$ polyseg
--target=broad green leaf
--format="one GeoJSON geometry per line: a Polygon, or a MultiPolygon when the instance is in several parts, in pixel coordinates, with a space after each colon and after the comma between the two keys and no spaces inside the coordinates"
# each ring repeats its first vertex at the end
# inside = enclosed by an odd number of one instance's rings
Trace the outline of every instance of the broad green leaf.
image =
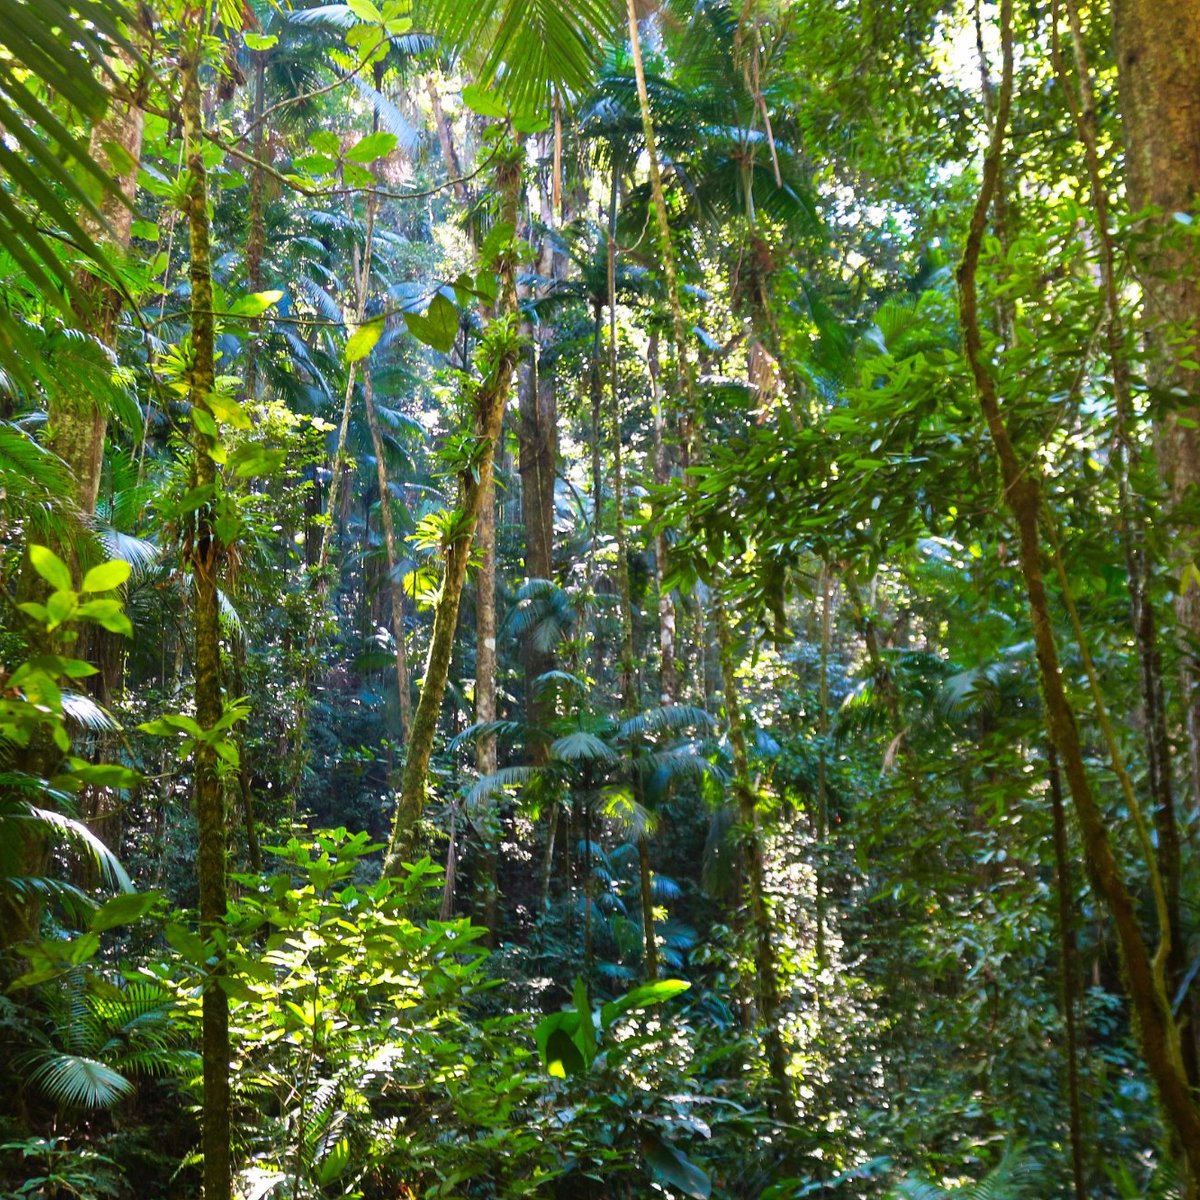
{"type": "Polygon", "coordinates": [[[434,298],[425,315],[405,313],[404,318],[410,333],[420,341],[441,353],[448,353],[453,347],[458,334],[459,326],[458,314],[452,302],[439,292],[434,298]]]}
{"type": "Polygon", "coordinates": [[[234,467],[235,475],[241,478],[258,477],[275,473],[281,469],[286,460],[286,450],[281,448],[271,448],[254,444],[242,447],[232,456],[231,463],[234,467]]]}
{"type": "Polygon", "coordinates": [[[708,1200],[712,1192],[712,1185],[709,1176],[680,1151],[653,1130],[643,1130],[641,1139],[643,1156],[656,1177],[694,1200],[708,1200]]]}
{"type": "Polygon", "coordinates": [[[584,1058],[575,1040],[579,1018],[576,1011],[564,1011],[551,1014],[539,1022],[535,1030],[535,1038],[543,1064],[550,1075],[557,1078],[563,1078],[580,1073],[586,1069],[584,1058]]]}
{"type": "Polygon", "coordinates": [[[72,589],[72,579],[69,569],[65,563],[47,547],[35,544],[29,547],[30,560],[36,572],[57,590],[68,591],[72,589]]]}
{"type": "Polygon", "coordinates": [[[124,584],[131,574],[131,564],[120,559],[113,559],[93,567],[86,573],[80,590],[84,593],[92,593],[110,591],[124,584]]]}
{"type": "Polygon", "coordinates": [[[332,1183],[344,1172],[350,1161],[351,1148],[348,1139],[343,1137],[332,1147],[318,1168],[318,1181],[322,1187],[327,1187],[332,1183]]]}
{"type": "Polygon", "coordinates": [[[378,131],[366,136],[346,152],[344,157],[349,162],[364,164],[372,162],[391,153],[398,144],[398,137],[390,132],[378,131]]]}
{"type": "Polygon", "coordinates": [[[261,315],[283,298],[284,292],[280,290],[270,290],[242,296],[229,307],[229,315],[236,316],[256,317],[261,315]]]}
{"type": "Polygon", "coordinates": [[[508,249],[515,235],[515,227],[511,222],[499,221],[491,227],[480,248],[479,254],[481,263],[490,265],[503,253],[508,249]]]}
{"type": "Polygon", "coordinates": [[[92,764],[80,761],[77,765],[72,765],[72,776],[77,779],[94,787],[127,788],[135,786],[141,779],[141,775],[136,771],[118,764],[92,764]]]}
{"type": "Polygon", "coordinates": [[[383,21],[383,15],[380,9],[370,0],[347,0],[347,8],[362,21],[379,24],[383,21]]]}
{"type": "Polygon", "coordinates": [[[179,953],[183,959],[194,966],[204,967],[212,953],[210,946],[198,935],[178,924],[168,924],[164,930],[164,936],[169,945],[179,953]]]}
{"type": "Polygon", "coordinates": [[[273,34],[269,35],[248,33],[242,37],[248,49],[261,52],[274,48],[278,41],[278,36],[273,34]]]}
{"type": "Polygon", "coordinates": [[[329,156],[334,159],[340,157],[340,143],[338,137],[329,130],[317,130],[309,135],[308,141],[315,151],[323,155],[329,156]]]}
{"type": "Polygon", "coordinates": [[[380,319],[359,326],[348,338],[345,349],[345,356],[347,364],[357,362],[368,356],[378,342],[383,332],[383,323],[380,319]]]}
{"type": "Polygon", "coordinates": [[[465,105],[480,116],[495,118],[505,118],[508,114],[508,109],[504,102],[492,92],[476,84],[471,84],[463,87],[462,96],[465,105]]]}
{"type": "Polygon", "coordinates": [[[336,167],[336,158],[323,154],[309,154],[293,159],[292,166],[294,170],[303,172],[312,176],[320,176],[332,174],[336,167]]]}
{"type": "Polygon", "coordinates": [[[151,891],[143,893],[126,893],[115,896],[106,901],[91,917],[90,927],[93,932],[102,932],[121,925],[130,924],[140,919],[151,911],[161,898],[159,893],[151,891]]]}
{"type": "Polygon", "coordinates": [[[78,606],[77,616],[91,620],[112,632],[121,633],[131,638],[133,634],[132,624],[123,611],[118,601],[109,599],[90,601],[78,606]]]}
{"type": "Polygon", "coordinates": [[[222,975],[217,978],[218,985],[231,999],[250,1002],[258,1002],[262,1000],[262,995],[236,976],[222,975]]]}
{"type": "Polygon", "coordinates": [[[606,1029],[619,1017],[626,1013],[660,1004],[689,989],[692,985],[686,981],[675,979],[666,979],[643,985],[633,989],[624,995],[602,1006],[601,1013],[601,1026],[606,1029]]]}

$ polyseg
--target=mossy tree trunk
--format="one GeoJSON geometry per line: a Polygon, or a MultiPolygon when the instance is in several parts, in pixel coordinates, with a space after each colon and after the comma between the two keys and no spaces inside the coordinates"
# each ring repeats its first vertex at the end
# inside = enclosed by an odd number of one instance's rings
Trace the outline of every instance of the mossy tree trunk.
{"type": "MultiPolygon", "coordinates": [[[[1032,625],[1048,730],[1066,779],[1080,827],[1085,856],[1095,888],[1107,908],[1115,928],[1137,1039],[1150,1075],[1155,1083],[1166,1122],[1181,1153],[1190,1191],[1194,1190],[1200,1169],[1200,1121],[1184,1067],[1179,1029],[1166,994],[1164,955],[1150,953],[1103,814],[1091,788],[1075,714],[1064,683],[1045,581],[1040,523],[1042,509],[1040,475],[1036,462],[1019,459],[1002,411],[998,386],[987,362],[978,307],[977,269],[1002,159],[1013,97],[1012,0],[1001,0],[1003,76],[980,193],[973,212],[964,255],[958,271],[960,309],[967,358],[974,380],[978,401],[999,459],[1004,497],[1019,534],[1019,558],[1032,625]]],[[[1169,940],[1169,930],[1160,931],[1169,940]]]]}
{"type": "MultiPolygon", "coordinates": [[[[435,606],[434,621],[424,680],[414,717],[401,782],[401,790],[385,864],[385,872],[392,875],[415,849],[419,822],[425,806],[428,771],[450,668],[461,600],[477,522],[492,482],[495,453],[512,380],[521,347],[516,325],[518,316],[515,249],[511,247],[502,253],[497,264],[500,287],[496,315],[485,334],[480,350],[485,366],[484,378],[472,383],[473,426],[480,445],[475,463],[460,476],[458,520],[443,552],[444,564],[441,588],[435,606]]],[[[496,155],[493,185],[499,204],[498,220],[516,227],[521,187],[522,152],[518,146],[512,145],[496,155]]]]}
{"type": "MultiPolygon", "coordinates": [[[[227,1200],[231,1197],[229,1060],[230,1048],[228,997],[220,985],[224,969],[224,932],[227,904],[226,859],[227,834],[223,788],[215,746],[203,745],[195,755],[193,790],[199,837],[197,860],[201,935],[212,944],[212,966],[202,996],[202,1068],[203,1080],[202,1147],[205,1200],[227,1200]]],[[[215,338],[207,183],[203,155],[202,115],[199,76],[201,36],[197,36],[181,67],[183,78],[182,106],[187,174],[186,210],[190,240],[191,325],[192,357],[189,398],[192,410],[193,487],[216,490],[217,477],[210,432],[212,417],[209,400],[215,385],[215,338]]],[[[217,576],[223,548],[215,527],[215,504],[211,498],[196,511],[187,556],[192,576],[194,628],[196,720],[204,731],[215,727],[223,713],[220,678],[220,623],[217,576]]]]}

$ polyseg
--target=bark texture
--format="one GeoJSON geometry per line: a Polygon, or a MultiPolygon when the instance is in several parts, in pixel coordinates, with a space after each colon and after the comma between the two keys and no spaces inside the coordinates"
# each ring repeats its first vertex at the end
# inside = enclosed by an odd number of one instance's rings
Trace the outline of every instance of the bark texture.
{"type": "Polygon", "coordinates": [[[965,347],[981,409],[999,460],[1005,499],[1018,531],[1020,563],[1029,607],[1049,734],[1062,766],[1080,826],[1085,855],[1095,885],[1114,923],[1140,1048],[1159,1093],[1164,1115],[1183,1155],[1186,1174],[1194,1181],[1200,1166],[1200,1117],[1193,1103],[1181,1055],[1180,1033],[1163,986],[1164,963],[1150,954],[1103,815],[1092,790],[1075,715],[1064,684],[1045,580],[1040,530],[1041,490],[1037,463],[1019,460],[1002,411],[997,383],[986,363],[979,313],[976,276],[984,235],[998,179],[1012,102],[1013,76],[1012,0],[1002,0],[1003,73],[992,136],[958,278],[965,347]]]}
{"type": "MultiPolygon", "coordinates": [[[[88,150],[98,163],[108,163],[117,187],[115,194],[106,192],[98,205],[105,224],[100,224],[91,213],[81,213],[80,223],[93,239],[122,256],[129,247],[137,182],[143,140],[144,114],[135,102],[114,98],[105,117],[93,127],[88,150]]],[[[50,448],[68,465],[75,483],[74,501],[81,516],[86,518],[95,511],[99,490],[108,416],[89,394],[53,389],[50,396],[48,418],[50,448]]],[[[80,316],[84,329],[111,348],[122,305],[122,294],[97,275],[81,270],[74,280],[82,300],[80,316]]]]}
{"type": "MultiPolygon", "coordinates": [[[[1193,211],[1200,191],[1200,93],[1197,88],[1197,65],[1200,61],[1200,6],[1193,0],[1114,0],[1113,15],[1120,94],[1127,150],[1126,169],[1128,195],[1135,211],[1151,205],[1162,212],[1151,220],[1158,235],[1142,264],[1145,333],[1152,352],[1148,380],[1164,399],[1178,396],[1181,402],[1166,411],[1157,428],[1159,464],[1179,531],[1176,541],[1180,569],[1200,561],[1200,541],[1195,520],[1200,482],[1200,410],[1194,399],[1200,392],[1200,372],[1179,365],[1198,358],[1200,323],[1200,254],[1195,237],[1182,236],[1173,214],[1193,211]]],[[[1189,737],[1193,801],[1200,807],[1200,643],[1200,585],[1194,580],[1181,588],[1175,605],[1184,662],[1182,679],[1189,737]]]]}
{"type": "MultiPolygon", "coordinates": [[[[464,471],[460,479],[460,521],[444,552],[443,580],[437,601],[425,676],[413,721],[401,783],[401,790],[384,870],[393,875],[414,850],[418,825],[425,805],[428,770],[449,673],[462,594],[478,519],[492,481],[495,450],[521,345],[516,332],[517,303],[515,253],[507,251],[497,264],[500,286],[497,315],[484,338],[490,358],[484,378],[473,386],[474,429],[481,446],[475,469],[464,471]]],[[[497,154],[493,185],[499,199],[499,219],[516,227],[520,194],[522,156],[518,148],[512,146],[507,153],[497,154]]]]}
{"type": "MultiPolygon", "coordinates": [[[[205,1200],[229,1200],[231,1193],[230,1151],[229,1018],[228,997],[219,984],[224,971],[224,930],[227,902],[226,863],[227,836],[223,788],[214,746],[202,746],[195,755],[194,796],[199,838],[197,859],[201,935],[213,943],[213,963],[202,997],[202,1062],[203,1084],[202,1145],[205,1200]]],[[[203,141],[198,50],[183,65],[183,115],[188,177],[186,208],[190,240],[192,366],[189,396],[193,413],[210,416],[209,399],[215,385],[214,322],[206,172],[202,155],[203,141]]],[[[214,525],[214,505],[210,502],[197,509],[188,558],[193,578],[196,719],[203,730],[213,729],[222,716],[220,677],[220,627],[217,574],[222,549],[214,525]]],[[[207,489],[217,486],[211,439],[194,417],[191,435],[194,459],[194,486],[207,489]]]]}
{"type": "Polygon", "coordinates": [[[398,574],[399,557],[384,445],[374,398],[373,376],[369,365],[364,365],[363,376],[364,403],[376,464],[377,481],[380,498],[380,520],[384,539],[387,567],[387,592],[390,604],[395,653],[395,668],[400,722],[403,739],[408,741],[412,720],[405,626],[405,607],[402,581],[398,574]]]}

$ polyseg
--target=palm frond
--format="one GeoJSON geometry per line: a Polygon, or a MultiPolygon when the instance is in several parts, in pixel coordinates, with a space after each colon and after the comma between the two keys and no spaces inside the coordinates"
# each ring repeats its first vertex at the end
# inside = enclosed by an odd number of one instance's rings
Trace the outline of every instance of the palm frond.
{"type": "Polygon", "coordinates": [[[552,741],[550,748],[551,758],[566,762],[605,762],[610,763],[619,761],[620,755],[600,738],[593,734],[582,730],[578,730],[552,741]]]}
{"type": "Polygon", "coordinates": [[[705,709],[696,706],[673,705],[653,708],[632,716],[620,724],[618,732],[622,739],[626,739],[660,732],[675,732],[685,729],[715,729],[718,723],[705,709]]]}
{"type": "Polygon", "coordinates": [[[57,1052],[45,1052],[37,1056],[42,1060],[29,1077],[29,1082],[54,1102],[67,1107],[86,1108],[109,1108],[133,1092],[133,1085],[115,1069],[93,1058],[57,1052]]]}
{"type": "Polygon", "coordinates": [[[567,5],[558,0],[427,0],[416,9],[417,20],[441,38],[449,53],[470,59],[483,86],[495,86],[515,111],[548,113],[553,94],[577,94],[588,87],[595,75],[601,53],[619,26],[619,11],[612,0],[577,0],[567,5]]]}

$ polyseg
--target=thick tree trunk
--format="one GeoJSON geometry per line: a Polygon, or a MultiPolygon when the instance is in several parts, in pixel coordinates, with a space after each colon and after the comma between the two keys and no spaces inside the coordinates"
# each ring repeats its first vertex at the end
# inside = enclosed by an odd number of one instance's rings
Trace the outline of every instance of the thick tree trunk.
{"type": "MultiPolygon", "coordinates": [[[[193,787],[199,837],[197,860],[201,935],[212,943],[213,964],[202,996],[202,1058],[203,1084],[202,1145],[205,1200],[227,1200],[231,1197],[229,1060],[230,1050],[228,997],[219,984],[224,971],[224,928],[227,904],[226,879],[226,827],[223,790],[214,746],[202,746],[196,753],[193,787]]],[[[211,421],[208,399],[215,384],[214,322],[206,174],[203,157],[198,48],[183,62],[183,114],[188,176],[186,207],[190,237],[191,327],[193,359],[190,382],[195,487],[212,488],[217,484],[211,439],[196,419],[203,413],[211,421]]],[[[222,549],[216,530],[212,502],[197,509],[189,554],[193,583],[196,719],[203,730],[213,729],[223,714],[220,679],[220,627],[217,575],[222,549]]]]}
{"type": "MultiPolygon", "coordinates": [[[[1106,308],[1106,341],[1115,402],[1114,446],[1117,469],[1120,538],[1126,563],[1132,628],[1138,652],[1139,680],[1143,705],[1148,783],[1157,834],[1157,855],[1170,927],[1170,950],[1167,966],[1171,995],[1184,985],[1188,963],[1181,904],[1181,841],[1176,813],[1161,654],[1159,650],[1145,534],[1146,509],[1131,485],[1137,450],[1133,429],[1136,419],[1118,275],[1117,251],[1110,219],[1111,207],[1103,175],[1095,95],[1078,0],[1065,0],[1077,79],[1073,86],[1060,51],[1057,21],[1052,31],[1052,53],[1056,69],[1082,144],[1094,210],[1094,231],[1100,251],[1100,276],[1106,308]]],[[[1200,1075],[1194,1018],[1184,1035],[1183,1052],[1189,1080],[1194,1087],[1200,1075]]],[[[1190,685],[1191,673],[1184,671],[1185,690],[1190,685]]],[[[1193,1003],[1185,1010],[1194,1017],[1193,1003]]],[[[1189,737],[1194,730],[1189,719],[1189,737]]]]}
{"type": "Polygon", "coordinates": [[[364,364],[363,373],[364,402],[375,458],[387,568],[387,590],[390,606],[395,652],[395,663],[399,716],[403,739],[408,741],[412,719],[407,652],[403,582],[398,576],[399,558],[384,445],[374,401],[373,378],[369,365],[364,364]]]}
{"type": "MultiPolygon", "coordinates": [[[[100,225],[90,213],[80,213],[81,224],[92,237],[122,254],[129,248],[137,181],[143,143],[144,113],[134,104],[113,98],[107,115],[93,127],[88,149],[97,162],[109,162],[119,194],[105,193],[99,207],[108,227],[100,225]]],[[[50,395],[48,418],[50,448],[69,466],[75,485],[74,499],[79,513],[85,518],[94,512],[99,490],[108,417],[87,393],[69,393],[55,388],[50,395]]],[[[122,295],[100,277],[81,270],[75,279],[84,303],[80,316],[85,329],[111,348],[122,305],[122,295]]]]}
{"type": "MultiPolygon", "coordinates": [[[[472,470],[464,471],[460,481],[460,514],[454,537],[444,549],[445,562],[442,585],[435,607],[434,622],[424,680],[414,718],[402,777],[401,790],[385,865],[385,873],[394,874],[415,847],[418,825],[425,806],[428,769],[450,668],[462,592],[479,515],[492,480],[495,451],[520,346],[516,331],[517,306],[515,254],[505,253],[499,263],[500,293],[496,316],[484,337],[496,342],[488,374],[473,388],[474,428],[483,448],[472,470]]],[[[497,154],[493,185],[499,197],[499,220],[516,225],[520,193],[522,154],[516,146],[497,154]]]]}
{"type": "MultiPolygon", "coordinates": [[[[1171,507],[1177,511],[1193,503],[1192,490],[1200,486],[1200,409],[1193,400],[1200,391],[1200,372],[1180,364],[1200,357],[1200,257],[1193,237],[1180,237],[1173,213],[1192,211],[1200,194],[1200,105],[1197,101],[1196,71],[1200,56],[1200,6],[1193,0],[1114,0],[1113,12],[1119,82],[1127,148],[1127,189],[1134,210],[1153,205],[1163,213],[1155,222],[1161,239],[1146,257],[1142,281],[1147,301],[1144,311],[1147,339],[1153,351],[1149,373],[1150,383],[1163,392],[1194,398],[1162,417],[1157,433],[1160,470],[1168,486],[1171,507]]],[[[1176,617],[1184,654],[1183,689],[1190,749],[1193,802],[1200,808],[1200,670],[1195,659],[1200,638],[1200,585],[1189,573],[1176,599],[1176,617]]],[[[1177,542],[1180,569],[1200,561],[1200,543],[1194,519],[1182,522],[1177,542]]]]}
{"type": "Polygon", "coordinates": [[[981,188],[958,275],[966,355],[973,374],[978,400],[999,459],[1005,498],[1018,530],[1020,562],[1029,606],[1048,728],[1073,800],[1093,881],[1114,922],[1139,1045],[1158,1092],[1165,1117],[1184,1157],[1186,1176],[1194,1183],[1200,1171],[1200,1116],[1194,1106],[1182,1058],[1179,1032],[1163,983],[1165,964],[1149,952],[1102,813],[1091,789],[1075,715],[1064,684],[1045,585],[1040,527],[1040,476],[1035,462],[1020,462],[1002,413],[997,385],[986,363],[978,311],[976,271],[999,172],[1012,101],[1013,79],[1012,0],[1001,0],[1001,18],[1004,64],[999,100],[981,188]]]}

